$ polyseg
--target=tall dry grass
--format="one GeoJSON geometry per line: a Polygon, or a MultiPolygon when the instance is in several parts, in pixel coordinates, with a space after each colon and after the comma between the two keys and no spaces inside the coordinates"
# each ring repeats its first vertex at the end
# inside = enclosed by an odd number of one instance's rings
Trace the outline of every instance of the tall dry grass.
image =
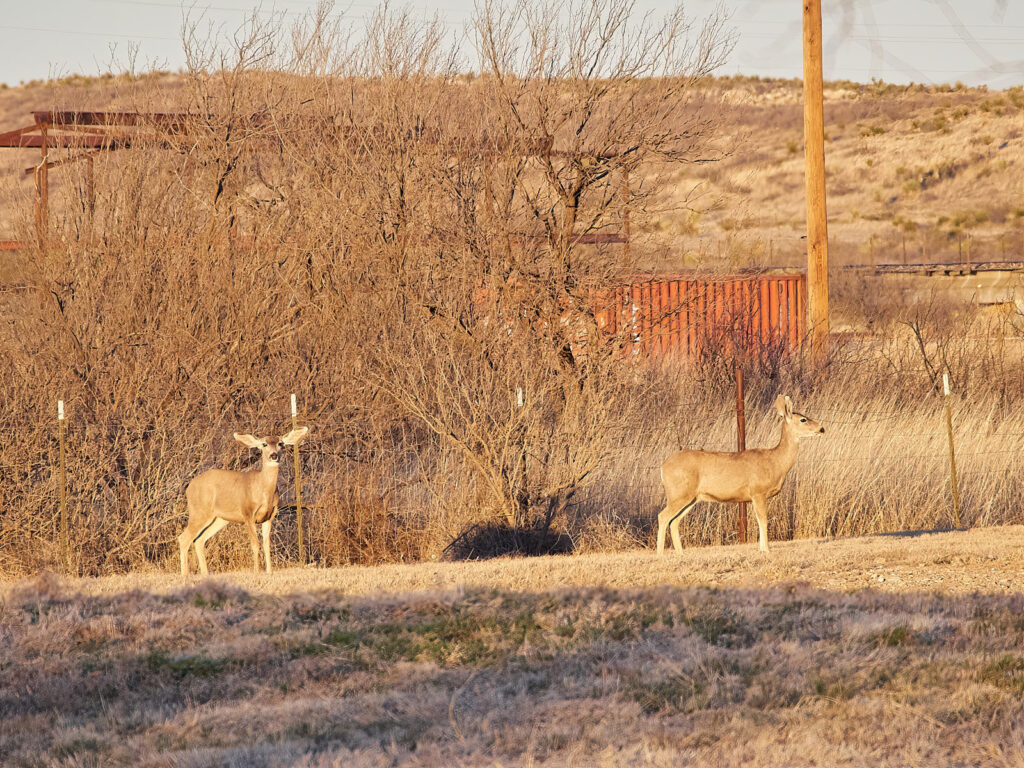
{"type": "MultiPolygon", "coordinates": [[[[724,156],[714,139],[720,116],[698,85],[729,47],[716,18],[690,36],[678,11],[661,23],[634,19],[628,2],[584,3],[568,20],[524,3],[483,7],[476,24],[477,75],[466,75],[441,24],[417,24],[411,14],[382,10],[354,43],[322,7],[287,33],[255,19],[227,43],[186,30],[189,71],[173,92],[128,83],[118,101],[142,112],[182,111],[190,117],[169,137],[152,125],[136,131],[131,148],[96,156],[96,214],[81,205],[82,167],[68,164],[52,171],[53,202],[48,242],[23,254],[32,291],[12,300],[0,379],[0,488],[7,506],[0,520],[0,571],[19,574],[57,565],[56,399],[68,403],[68,482],[74,571],[93,574],[171,565],[187,481],[209,466],[246,467],[230,433],[286,431],[288,393],[297,392],[311,434],[301,450],[311,557],[324,565],[488,554],[493,551],[613,548],[648,544],[660,494],[656,467],[667,452],[681,446],[732,447],[731,359],[722,352],[685,367],[626,360],[619,337],[598,345],[594,293],[630,276],[643,247],[581,246],[574,236],[618,229],[625,171],[636,181],[625,199],[640,230],[671,167],[724,156]]],[[[825,438],[806,447],[786,491],[772,506],[771,536],[830,535],[946,524],[948,515],[934,386],[937,369],[954,370],[966,523],[1015,520],[1020,360],[1012,326],[980,338],[973,322],[913,313],[888,320],[878,338],[839,350],[826,371],[771,352],[741,361],[748,369],[751,445],[770,443],[777,428],[766,406],[781,390],[830,428],[825,438]]],[[[686,527],[689,544],[728,539],[734,526],[717,510],[697,514],[686,527]]],[[[246,564],[249,553],[240,532],[228,528],[211,548],[214,569],[246,564]]],[[[294,562],[294,519],[286,509],[275,527],[275,560],[294,562]]],[[[291,466],[282,465],[282,501],[292,502],[291,466]]],[[[27,215],[20,236],[33,240],[27,215]]]]}

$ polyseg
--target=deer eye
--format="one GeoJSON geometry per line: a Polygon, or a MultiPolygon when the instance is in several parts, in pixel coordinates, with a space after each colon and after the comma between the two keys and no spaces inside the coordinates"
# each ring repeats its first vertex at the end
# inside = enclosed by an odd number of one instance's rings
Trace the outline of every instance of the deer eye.
{"type": "Polygon", "coordinates": [[[802,418],[799,420],[803,423],[804,423],[808,420],[806,418],[802,418]]]}

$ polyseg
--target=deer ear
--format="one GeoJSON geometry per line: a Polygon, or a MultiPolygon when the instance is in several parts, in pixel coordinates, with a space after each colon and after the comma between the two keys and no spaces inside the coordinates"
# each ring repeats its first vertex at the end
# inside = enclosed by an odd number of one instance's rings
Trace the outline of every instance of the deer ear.
{"type": "Polygon", "coordinates": [[[786,418],[790,418],[793,414],[793,409],[791,400],[789,396],[785,396],[785,414],[786,418]]]}
{"type": "Polygon", "coordinates": [[[775,400],[774,407],[780,417],[785,418],[787,417],[787,397],[783,395],[779,395],[775,400]]]}
{"type": "Polygon", "coordinates": [[[239,442],[248,447],[253,448],[259,447],[259,442],[257,438],[250,434],[244,434],[234,433],[234,439],[239,442]]]}
{"type": "Polygon", "coordinates": [[[281,437],[280,440],[283,444],[290,445],[294,445],[304,439],[308,432],[308,427],[304,426],[303,427],[294,429],[287,434],[281,437]]]}

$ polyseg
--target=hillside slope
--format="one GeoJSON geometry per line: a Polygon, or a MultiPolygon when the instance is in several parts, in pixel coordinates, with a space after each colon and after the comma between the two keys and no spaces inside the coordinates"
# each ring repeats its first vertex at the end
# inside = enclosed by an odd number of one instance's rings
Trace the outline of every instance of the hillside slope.
{"type": "MultiPolygon", "coordinates": [[[[972,237],[973,259],[1019,258],[1024,249],[1024,176],[1024,95],[1019,88],[998,92],[955,86],[895,86],[883,84],[827,83],[824,106],[830,253],[833,263],[868,263],[873,249],[876,261],[931,261],[959,257],[962,239],[972,237]]],[[[674,255],[677,265],[725,264],[803,264],[805,226],[802,82],[738,78],[717,81],[723,125],[720,146],[732,153],[723,162],[695,167],[678,175],[674,189],[663,201],[668,213],[655,226],[665,247],[663,259],[674,255]],[[674,211],[688,197],[693,211],[683,216],[674,211]]]]}

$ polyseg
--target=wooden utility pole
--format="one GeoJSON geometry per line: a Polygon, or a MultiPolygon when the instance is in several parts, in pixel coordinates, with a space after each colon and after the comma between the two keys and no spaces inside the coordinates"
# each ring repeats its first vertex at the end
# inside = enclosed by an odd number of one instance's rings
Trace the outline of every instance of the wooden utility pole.
{"type": "Polygon", "coordinates": [[[827,341],[829,330],[829,300],[823,115],[822,31],[820,0],[803,0],[804,128],[808,261],[808,309],[813,353],[820,360],[827,356],[827,341]]]}

